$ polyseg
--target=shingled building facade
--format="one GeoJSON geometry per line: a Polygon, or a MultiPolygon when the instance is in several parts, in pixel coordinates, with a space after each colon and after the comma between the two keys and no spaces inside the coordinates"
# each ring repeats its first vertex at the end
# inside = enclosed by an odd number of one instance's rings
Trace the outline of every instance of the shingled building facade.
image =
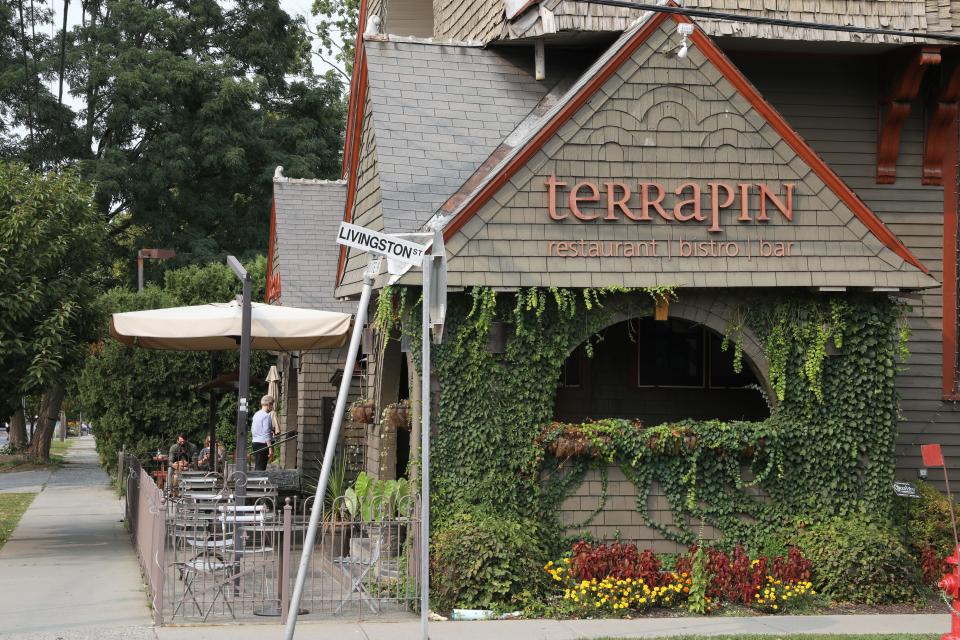
{"type": "MultiPolygon", "coordinates": [[[[340,309],[359,293],[366,255],[332,248],[332,230],[340,220],[390,233],[423,231],[429,223],[443,226],[452,291],[484,286],[507,292],[523,287],[678,286],[682,293],[678,319],[721,332],[739,292],[751,288],[799,288],[816,291],[869,291],[911,298],[911,360],[898,379],[903,417],[897,449],[899,476],[916,477],[919,443],[942,441],[950,457],[960,455],[957,365],[957,102],[960,97],[960,54],[934,39],[703,19],[562,0],[433,0],[364,0],[348,118],[343,182],[275,181],[276,224],[271,247],[271,300],[340,309]],[[297,281],[309,281],[317,293],[306,301],[297,281]]],[[[702,1],[687,6],[829,24],[950,33],[960,21],[951,3],[824,0],[702,1]]],[[[400,397],[416,398],[412,362],[395,347],[373,345],[356,391],[384,406],[400,397]]],[[[300,358],[300,464],[318,441],[313,394],[333,395],[323,381],[339,354],[317,354],[300,358]]],[[[642,401],[658,417],[674,417],[692,401],[674,390],[642,401]]],[[[586,413],[591,399],[572,393],[558,411],[571,420],[586,413]]],[[[755,409],[732,392],[713,406],[738,407],[747,418],[755,409]]],[[[379,279],[378,284],[419,285],[418,271],[379,279]]],[[[389,476],[404,471],[368,457],[368,471],[389,476]]],[[[765,385],[763,355],[757,346],[751,355],[760,386],[765,385]]]]}

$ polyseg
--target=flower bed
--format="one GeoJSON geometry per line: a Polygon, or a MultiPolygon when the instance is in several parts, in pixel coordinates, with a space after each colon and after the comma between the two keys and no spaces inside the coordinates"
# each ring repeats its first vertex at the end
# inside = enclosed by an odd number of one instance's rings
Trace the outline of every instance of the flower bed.
{"type": "Polygon", "coordinates": [[[553,615],[576,617],[621,616],[637,615],[659,609],[663,611],[677,609],[699,614],[710,613],[726,605],[740,605],[763,613],[780,613],[808,603],[815,594],[810,579],[810,563],[794,548],[786,556],[750,558],[739,546],[730,554],[718,549],[691,549],[688,555],[677,558],[674,570],[664,570],[661,558],[649,550],[640,551],[632,544],[594,545],[581,541],[574,544],[568,556],[547,563],[544,567],[557,589],[551,600],[553,615]]]}

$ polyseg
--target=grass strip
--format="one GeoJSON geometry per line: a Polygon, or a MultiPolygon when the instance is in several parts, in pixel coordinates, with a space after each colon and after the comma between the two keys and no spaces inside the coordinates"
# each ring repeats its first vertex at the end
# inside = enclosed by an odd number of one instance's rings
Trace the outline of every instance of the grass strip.
{"type": "Polygon", "coordinates": [[[0,550],[15,529],[23,514],[27,509],[37,494],[33,493],[8,493],[4,494],[0,494],[0,550]]]}
{"type": "MultiPolygon", "coordinates": [[[[839,634],[794,634],[773,633],[769,634],[740,634],[704,636],[696,635],[658,637],[657,640],[787,640],[934,640],[940,637],[939,634],[865,634],[861,635],[839,634]]],[[[626,637],[611,636],[597,639],[598,640],[630,640],[626,637]]]]}

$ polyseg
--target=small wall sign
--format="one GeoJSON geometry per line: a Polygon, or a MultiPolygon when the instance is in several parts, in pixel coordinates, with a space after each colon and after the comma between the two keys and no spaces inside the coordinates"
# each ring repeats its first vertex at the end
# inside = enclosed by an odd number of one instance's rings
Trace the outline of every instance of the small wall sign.
{"type": "Polygon", "coordinates": [[[899,481],[893,481],[892,486],[895,494],[899,497],[919,499],[920,495],[915,485],[909,482],[899,481]]]}

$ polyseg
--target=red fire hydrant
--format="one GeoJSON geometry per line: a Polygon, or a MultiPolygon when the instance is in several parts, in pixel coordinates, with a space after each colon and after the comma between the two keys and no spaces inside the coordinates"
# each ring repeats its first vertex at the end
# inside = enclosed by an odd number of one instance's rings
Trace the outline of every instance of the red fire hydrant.
{"type": "Polygon", "coordinates": [[[944,561],[946,572],[937,586],[952,600],[951,613],[951,632],[941,635],[941,640],[960,640],[960,604],[960,568],[960,546],[944,561]]]}

